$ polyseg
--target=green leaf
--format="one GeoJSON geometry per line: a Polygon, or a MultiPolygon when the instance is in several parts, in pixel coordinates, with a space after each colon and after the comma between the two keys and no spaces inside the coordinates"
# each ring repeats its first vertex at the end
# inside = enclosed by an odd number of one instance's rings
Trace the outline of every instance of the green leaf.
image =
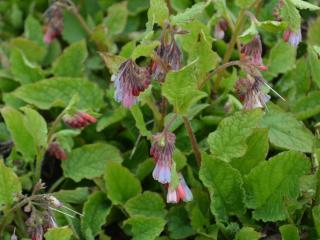
{"type": "Polygon", "coordinates": [[[120,66],[123,62],[127,59],[119,55],[114,55],[107,52],[100,52],[100,55],[103,59],[106,66],[112,74],[116,74],[118,71],[120,66]]]}
{"type": "Polygon", "coordinates": [[[207,39],[204,32],[202,31],[201,31],[198,36],[197,41],[192,44],[194,45],[189,46],[190,51],[189,52],[189,59],[188,57],[189,62],[191,62],[197,60],[195,64],[196,66],[195,72],[196,71],[198,75],[198,83],[201,80],[206,78],[208,72],[216,67],[220,60],[220,58],[218,54],[212,50],[212,39],[207,39]]]}
{"type": "Polygon", "coordinates": [[[142,191],[140,183],[138,179],[126,168],[117,163],[113,162],[108,162],[107,165],[104,177],[106,187],[108,196],[111,200],[113,204],[124,204],[131,198],[137,195],[142,191]]]}
{"type": "Polygon", "coordinates": [[[26,18],[25,23],[25,36],[29,39],[35,42],[40,45],[43,45],[44,47],[43,37],[42,24],[41,26],[40,22],[31,15],[30,15],[26,18]]]}
{"type": "Polygon", "coordinates": [[[245,44],[246,44],[253,40],[254,37],[259,34],[259,33],[256,27],[256,23],[253,21],[252,20],[250,27],[243,32],[239,37],[242,43],[245,44]]]}
{"type": "Polygon", "coordinates": [[[106,128],[115,123],[117,123],[124,119],[127,115],[127,109],[122,107],[119,107],[117,108],[107,112],[105,115],[100,118],[99,118],[96,129],[99,132],[106,128]]]}
{"type": "Polygon", "coordinates": [[[2,109],[1,112],[7,127],[9,131],[16,148],[20,153],[22,153],[26,160],[33,160],[34,157],[36,153],[36,148],[35,143],[32,136],[29,131],[26,127],[24,123],[24,117],[22,113],[15,109],[7,106],[2,109]]]}
{"type": "Polygon", "coordinates": [[[199,175],[202,182],[208,189],[210,194],[211,202],[210,209],[217,219],[224,222],[228,221],[228,215],[239,214],[243,214],[245,210],[244,205],[244,192],[242,179],[240,173],[236,170],[231,167],[228,163],[218,160],[212,156],[208,155],[203,155],[202,162],[199,175]]]}
{"type": "Polygon", "coordinates": [[[80,96],[79,97],[78,107],[84,109],[88,108],[93,109],[98,109],[102,106],[103,102],[103,94],[101,89],[95,84],[85,79],[79,78],[66,78],[58,77],[44,80],[31,84],[24,85],[20,87],[13,92],[14,96],[15,96],[30,104],[34,105],[41,109],[49,109],[52,107],[66,107],[72,98],[76,95],[80,96]]]}
{"type": "Polygon", "coordinates": [[[95,143],[93,144],[88,144],[78,148],[74,149],[68,156],[68,160],[62,162],[62,167],[64,172],[64,176],[68,177],[72,179],[77,182],[85,178],[90,179],[101,176],[104,172],[107,163],[111,161],[120,162],[122,161],[119,150],[115,147],[111,145],[104,143],[95,143]]]}
{"type": "Polygon", "coordinates": [[[192,229],[190,221],[188,215],[188,213],[183,206],[179,205],[181,206],[176,206],[171,208],[169,212],[167,217],[168,221],[168,228],[170,235],[170,239],[186,239],[191,236],[195,234],[194,230],[192,229]]]}
{"type": "Polygon", "coordinates": [[[46,53],[46,49],[40,46],[36,43],[28,39],[20,37],[17,38],[15,38],[10,41],[10,46],[11,44],[12,48],[16,48],[22,51],[25,57],[32,62],[36,62],[40,63],[43,59],[46,53]]]}
{"type": "Polygon", "coordinates": [[[283,41],[279,41],[271,50],[270,55],[268,61],[268,70],[267,74],[275,78],[278,74],[287,72],[295,67],[296,55],[296,50],[292,45],[288,44],[283,41]]]}
{"type": "Polygon", "coordinates": [[[248,147],[246,141],[249,136],[253,133],[253,129],[257,127],[258,124],[262,117],[263,113],[261,110],[245,111],[238,112],[233,115],[222,120],[217,129],[217,130],[210,134],[209,135],[207,140],[211,151],[214,155],[226,161],[230,161],[232,157],[233,158],[239,157],[243,156],[246,152],[248,147]]]}
{"type": "Polygon", "coordinates": [[[135,216],[134,216],[125,221],[125,225],[127,225],[131,226],[131,230],[133,238],[131,239],[136,240],[151,240],[156,238],[163,231],[165,224],[165,220],[160,218],[155,217],[135,216]]]}
{"type": "Polygon", "coordinates": [[[165,1],[161,0],[150,0],[150,7],[148,11],[148,21],[147,25],[151,23],[151,27],[156,23],[160,24],[159,25],[164,27],[164,22],[169,19],[169,11],[165,1]]]}
{"type": "Polygon", "coordinates": [[[21,110],[25,113],[24,120],[24,125],[25,127],[33,138],[34,142],[37,146],[37,147],[41,147],[46,148],[47,146],[47,132],[48,134],[47,124],[44,118],[36,111],[32,109],[27,107],[23,107],[21,110]]]}
{"type": "Polygon", "coordinates": [[[311,21],[308,27],[308,37],[307,35],[308,43],[311,45],[320,45],[320,30],[318,26],[319,26],[320,22],[320,17],[319,17],[313,21],[311,21]]]}
{"type": "Polygon", "coordinates": [[[146,57],[150,57],[153,53],[155,48],[159,45],[159,41],[153,41],[153,42],[146,44],[141,44],[136,47],[133,51],[131,55],[131,57],[133,60],[137,59],[137,58],[142,56],[146,57]]]}
{"type": "Polygon", "coordinates": [[[75,16],[74,14],[73,14],[69,11],[64,11],[64,15],[63,17],[64,21],[64,25],[62,35],[63,39],[67,41],[70,44],[77,42],[86,38],[86,33],[79,21],[75,16]]]}
{"type": "Polygon", "coordinates": [[[299,231],[295,225],[287,224],[288,225],[284,225],[279,228],[281,234],[282,240],[300,240],[299,231]]]}
{"type": "Polygon", "coordinates": [[[254,2],[255,4],[255,0],[237,0],[235,1],[237,6],[241,8],[249,8],[254,2]]]}
{"type": "Polygon", "coordinates": [[[106,222],[106,218],[110,211],[111,207],[111,203],[103,192],[96,192],[89,197],[87,201],[84,205],[83,212],[84,215],[81,220],[81,224],[82,230],[84,234],[85,235],[89,228],[90,233],[94,236],[95,236],[100,232],[102,225],[106,222]]]}
{"type": "Polygon", "coordinates": [[[262,235],[254,230],[253,228],[249,227],[243,227],[236,235],[235,240],[258,240],[260,239],[262,235]]]}
{"type": "Polygon", "coordinates": [[[108,8],[108,13],[107,17],[104,22],[110,35],[114,35],[122,33],[125,28],[127,22],[128,12],[127,6],[127,2],[120,2],[122,3],[117,3],[113,5],[108,8]]]}
{"type": "Polygon", "coordinates": [[[73,234],[72,230],[70,228],[66,227],[60,227],[56,228],[51,228],[46,232],[44,236],[46,240],[70,240],[73,234]]]}
{"type": "Polygon", "coordinates": [[[300,122],[296,120],[292,114],[284,112],[278,107],[270,106],[268,112],[264,116],[261,122],[261,127],[269,129],[269,139],[272,144],[278,147],[286,149],[299,151],[306,152],[312,152],[312,148],[314,140],[314,137],[310,131],[300,122]]]}
{"type": "Polygon", "coordinates": [[[294,103],[292,107],[292,111],[294,112],[296,117],[300,120],[304,120],[316,115],[320,113],[320,92],[318,91],[313,91],[308,94],[308,95],[303,97],[299,99],[294,103]]]}
{"type": "Polygon", "coordinates": [[[133,105],[130,110],[135,120],[136,124],[136,126],[139,130],[139,132],[142,136],[151,137],[151,132],[147,130],[143,115],[139,106],[140,105],[133,105]]]}
{"type": "Polygon", "coordinates": [[[302,10],[306,9],[311,10],[319,10],[320,8],[320,7],[317,6],[305,1],[301,0],[290,0],[290,2],[291,2],[298,8],[302,10]]]}
{"type": "Polygon", "coordinates": [[[267,20],[268,21],[258,22],[257,23],[258,28],[262,29],[262,30],[275,33],[276,32],[282,31],[286,29],[287,27],[287,23],[285,22],[281,22],[277,21],[267,20]]]}
{"type": "Polygon", "coordinates": [[[299,178],[310,171],[310,161],[301,153],[293,151],[287,151],[279,154],[265,162],[261,163],[249,173],[245,179],[245,187],[247,195],[246,200],[246,204],[248,208],[254,209],[253,216],[255,220],[272,221],[287,220],[287,202],[296,200],[299,195],[299,178]]]}
{"type": "Polygon", "coordinates": [[[10,60],[11,66],[11,70],[15,78],[15,80],[22,84],[25,84],[34,82],[44,78],[44,75],[40,67],[35,65],[28,61],[28,60],[19,49],[14,49],[11,53],[10,60]]]}
{"type": "Polygon", "coordinates": [[[152,192],[147,191],[143,193],[132,198],[127,201],[125,205],[125,209],[129,214],[132,218],[132,216],[141,215],[147,217],[155,217],[164,218],[166,214],[165,205],[163,200],[160,196],[159,194],[152,192]]]}
{"type": "Polygon", "coordinates": [[[166,79],[162,87],[163,96],[165,96],[168,100],[174,107],[177,114],[185,115],[188,113],[188,109],[198,101],[206,96],[207,94],[197,89],[197,80],[194,73],[194,63],[193,63],[176,72],[171,72],[167,74],[166,79]]]}
{"type": "Polygon", "coordinates": [[[183,12],[176,14],[178,15],[172,16],[171,17],[171,23],[173,24],[177,24],[177,25],[189,22],[193,19],[194,19],[203,13],[208,3],[204,2],[201,2],[194,4],[192,7],[187,9],[183,12]]]}
{"type": "Polygon", "coordinates": [[[17,194],[21,193],[22,189],[19,179],[12,169],[9,168],[5,166],[2,160],[0,160],[0,208],[4,205],[11,205],[15,202],[14,201],[15,194],[17,194]]]}
{"type": "Polygon", "coordinates": [[[298,10],[297,10],[295,6],[291,1],[292,0],[284,0],[283,2],[284,4],[281,9],[281,18],[288,23],[289,28],[295,32],[300,30],[301,24],[301,17],[298,10]]]}
{"type": "Polygon", "coordinates": [[[84,62],[87,58],[88,54],[85,41],[79,41],[81,42],[74,43],[65,49],[63,52],[56,60],[53,64],[53,72],[55,76],[74,77],[81,77],[83,74],[83,70],[84,62]]]}
{"type": "Polygon", "coordinates": [[[268,139],[268,131],[265,129],[255,129],[251,136],[247,139],[247,150],[245,154],[241,157],[232,159],[231,164],[234,168],[238,169],[242,175],[244,175],[248,174],[251,170],[252,169],[265,159],[268,153],[269,148],[268,139]]]}
{"type": "Polygon", "coordinates": [[[53,193],[54,196],[62,202],[64,203],[77,204],[81,204],[85,202],[88,198],[89,194],[89,189],[86,187],[80,187],[70,190],[65,190],[63,189],[53,193]]]}
{"type": "Polygon", "coordinates": [[[312,80],[320,89],[320,61],[318,57],[318,55],[314,49],[315,48],[313,48],[309,46],[308,49],[308,55],[307,60],[309,68],[311,73],[312,80]]]}
{"type": "Polygon", "coordinates": [[[320,236],[320,205],[316,205],[318,206],[313,207],[312,211],[312,215],[314,224],[318,237],[320,236]]]}

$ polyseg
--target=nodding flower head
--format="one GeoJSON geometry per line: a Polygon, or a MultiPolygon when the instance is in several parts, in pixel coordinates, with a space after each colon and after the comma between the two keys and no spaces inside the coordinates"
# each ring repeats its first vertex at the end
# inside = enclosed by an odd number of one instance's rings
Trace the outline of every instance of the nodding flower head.
{"type": "Polygon", "coordinates": [[[263,64],[262,55],[262,47],[261,40],[259,35],[256,35],[251,42],[248,43],[242,46],[241,49],[242,56],[244,59],[249,61],[254,65],[260,68],[260,70],[264,70],[266,68],[263,64]]]}
{"type": "Polygon", "coordinates": [[[216,25],[214,31],[214,36],[215,38],[220,40],[224,39],[225,33],[228,27],[228,24],[226,20],[222,19],[223,20],[219,20],[216,25]]]}
{"type": "Polygon", "coordinates": [[[173,188],[171,184],[168,184],[167,203],[178,203],[181,201],[187,202],[192,200],[193,199],[193,195],[190,189],[187,185],[181,173],[179,173],[179,183],[177,187],[178,188],[173,188]]]}
{"type": "Polygon", "coordinates": [[[264,80],[259,78],[253,78],[253,77],[249,75],[245,78],[242,78],[237,81],[236,86],[236,91],[240,99],[243,103],[245,109],[263,108],[266,107],[266,103],[270,100],[270,96],[265,93],[261,89],[264,83],[264,80]]]}
{"type": "Polygon", "coordinates": [[[89,114],[84,112],[79,111],[72,115],[65,115],[63,118],[64,123],[70,127],[73,128],[83,128],[88,126],[88,125],[96,123],[96,118],[95,118],[89,114]]]}
{"type": "Polygon", "coordinates": [[[115,101],[122,102],[123,106],[129,108],[138,101],[138,97],[140,93],[144,91],[149,85],[151,81],[151,77],[148,68],[138,66],[133,60],[129,59],[120,65],[119,72],[111,77],[114,82],[115,86],[115,101]]]}
{"type": "Polygon", "coordinates": [[[156,163],[155,169],[153,171],[153,178],[163,184],[169,183],[171,180],[171,176],[172,158],[175,147],[175,135],[172,133],[165,131],[166,132],[158,133],[152,136],[152,146],[150,150],[150,153],[153,157],[156,163]]]}
{"type": "Polygon", "coordinates": [[[45,27],[44,42],[48,44],[52,42],[54,39],[58,37],[63,30],[63,13],[61,7],[57,4],[52,4],[47,10],[44,15],[45,17],[45,27]]]}
{"type": "Polygon", "coordinates": [[[174,34],[172,34],[170,43],[167,43],[166,38],[164,33],[161,38],[161,43],[159,47],[157,49],[157,57],[152,63],[152,65],[151,70],[153,74],[153,78],[159,81],[159,82],[163,82],[165,79],[167,73],[171,70],[177,71],[181,68],[182,62],[181,64],[182,58],[182,53],[177,44],[174,38],[174,34]]]}
{"type": "Polygon", "coordinates": [[[284,41],[288,42],[290,44],[295,47],[297,47],[302,40],[301,28],[296,31],[294,31],[289,28],[285,30],[283,36],[284,41]]]}
{"type": "Polygon", "coordinates": [[[61,160],[65,160],[67,159],[67,155],[65,151],[60,145],[57,141],[53,141],[55,142],[51,142],[47,150],[48,154],[51,156],[56,158],[57,159],[61,160]]]}

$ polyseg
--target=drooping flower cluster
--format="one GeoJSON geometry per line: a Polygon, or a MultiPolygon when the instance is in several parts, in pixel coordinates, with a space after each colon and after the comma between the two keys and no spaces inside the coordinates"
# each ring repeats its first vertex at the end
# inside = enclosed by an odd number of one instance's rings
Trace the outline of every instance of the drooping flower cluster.
{"type": "Polygon", "coordinates": [[[48,148],[47,151],[49,155],[56,158],[57,159],[61,160],[65,160],[67,159],[67,155],[65,151],[57,141],[54,141],[50,143],[48,148]]]}
{"type": "Polygon", "coordinates": [[[43,41],[48,44],[50,43],[56,38],[60,35],[63,30],[63,12],[61,6],[56,2],[54,2],[47,10],[44,14],[45,18],[45,32],[43,41]]]}
{"type": "Polygon", "coordinates": [[[241,47],[242,58],[244,61],[248,61],[252,64],[256,66],[261,70],[265,70],[268,68],[267,67],[263,65],[262,54],[262,45],[261,40],[259,35],[256,35],[253,39],[253,40],[246,44],[241,47]]]}
{"type": "Polygon", "coordinates": [[[174,33],[170,34],[171,38],[169,42],[166,32],[165,32],[163,33],[162,33],[160,46],[157,49],[156,54],[157,58],[153,60],[151,70],[153,74],[153,78],[158,81],[160,82],[164,82],[167,73],[172,70],[175,71],[179,70],[181,67],[182,53],[177,44],[174,37],[174,33]]]}
{"type": "Polygon", "coordinates": [[[172,185],[172,175],[173,154],[175,147],[175,140],[176,138],[174,134],[165,130],[161,133],[158,133],[152,136],[152,146],[150,150],[150,154],[154,158],[156,165],[153,171],[153,178],[166,186],[168,190],[167,197],[167,203],[177,203],[182,200],[183,201],[191,201],[193,197],[191,191],[187,185],[181,173],[178,174],[179,178],[179,184],[175,189],[172,185]]]}
{"type": "Polygon", "coordinates": [[[218,21],[215,27],[214,32],[214,37],[219,40],[220,40],[224,39],[226,30],[228,29],[228,24],[226,20],[222,19],[218,21]]]}
{"type": "Polygon", "coordinates": [[[129,59],[120,65],[118,73],[112,76],[112,80],[114,81],[115,85],[115,98],[117,102],[122,102],[125,107],[129,108],[138,101],[138,97],[140,93],[144,91],[149,85],[151,81],[151,77],[148,68],[138,66],[133,60],[129,59]]]}
{"type": "Polygon", "coordinates": [[[81,111],[77,111],[76,113],[71,115],[69,114],[65,115],[63,118],[64,123],[68,126],[72,128],[83,128],[88,126],[88,125],[96,123],[96,118],[85,112],[81,111]]]}
{"type": "Polygon", "coordinates": [[[284,33],[283,36],[284,41],[288,42],[290,44],[295,47],[298,47],[299,44],[302,40],[301,28],[296,31],[294,31],[289,28],[287,28],[284,33]]]}
{"type": "Polygon", "coordinates": [[[266,107],[266,103],[270,100],[270,96],[263,92],[261,88],[264,84],[263,80],[262,79],[257,77],[255,78],[250,75],[247,75],[247,77],[239,79],[236,84],[236,90],[238,95],[240,99],[243,103],[244,109],[247,109],[262,108],[266,107]]]}

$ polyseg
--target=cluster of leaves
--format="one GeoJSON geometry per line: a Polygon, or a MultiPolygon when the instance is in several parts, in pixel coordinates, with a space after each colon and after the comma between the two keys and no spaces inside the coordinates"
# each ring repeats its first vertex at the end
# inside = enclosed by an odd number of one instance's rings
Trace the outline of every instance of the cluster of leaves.
{"type": "Polygon", "coordinates": [[[28,214],[16,207],[18,194],[31,194],[33,185],[41,178],[49,187],[44,191],[52,194],[67,206],[83,214],[80,218],[54,213],[60,227],[51,229],[44,234],[47,240],[92,239],[134,239],[138,240],[193,239],[202,240],[234,239],[241,240],[270,239],[320,239],[320,174],[319,169],[320,149],[319,145],[320,95],[320,17],[316,0],[281,0],[281,21],[274,21],[274,9],[278,7],[280,1],[244,0],[227,1],[157,0],[85,0],[73,1],[78,10],[63,9],[63,30],[60,36],[49,44],[43,42],[43,14],[49,6],[47,0],[25,1],[0,1],[0,84],[1,98],[0,149],[3,157],[0,161],[0,239],[9,239],[14,230],[20,239],[28,237],[24,222],[28,214]],[[160,30],[167,22],[185,32],[175,38],[184,55],[182,70],[168,72],[163,85],[155,81],[139,97],[140,102],[128,110],[114,100],[114,86],[111,78],[125,59],[131,58],[141,65],[148,66],[159,43],[160,30]],[[237,67],[211,74],[220,65],[240,58],[240,45],[248,42],[258,33],[262,36],[264,61],[268,68],[262,75],[287,101],[279,100],[275,94],[266,109],[243,110],[234,90],[236,82],[245,73],[237,67]],[[149,155],[151,134],[162,131],[174,115],[178,116],[169,129],[176,134],[176,148],[173,155],[176,170],[182,172],[193,193],[193,201],[174,205],[165,203],[165,188],[152,179],[151,174],[155,164],[149,155]],[[75,109],[87,111],[98,118],[97,123],[80,130],[71,129],[61,121],[64,115],[75,109]],[[297,49],[281,39],[284,29],[297,30],[302,28],[303,41],[297,49]],[[67,153],[67,159],[62,161],[48,154],[47,150],[55,139],[67,153]],[[225,19],[229,26],[222,41],[213,37],[214,29],[220,19],[225,19]]]}

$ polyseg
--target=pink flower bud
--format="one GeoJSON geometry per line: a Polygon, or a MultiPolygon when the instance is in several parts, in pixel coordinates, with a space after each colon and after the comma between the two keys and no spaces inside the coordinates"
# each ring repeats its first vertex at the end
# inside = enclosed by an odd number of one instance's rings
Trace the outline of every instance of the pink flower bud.
{"type": "Polygon", "coordinates": [[[47,150],[49,155],[55,157],[57,159],[61,160],[65,160],[67,159],[67,155],[63,148],[62,148],[58,142],[55,141],[51,143],[50,144],[48,148],[48,150],[47,150]]]}
{"type": "Polygon", "coordinates": [[[82,128],[86,127],[91,124],[96,123],[96,119],[92,116],[84,112],[79,112],[81,111],[77,112],[73,115],[72,116],[68,115],[64,116],[63,120],[65,124],[72,128],[82,128]]]}

